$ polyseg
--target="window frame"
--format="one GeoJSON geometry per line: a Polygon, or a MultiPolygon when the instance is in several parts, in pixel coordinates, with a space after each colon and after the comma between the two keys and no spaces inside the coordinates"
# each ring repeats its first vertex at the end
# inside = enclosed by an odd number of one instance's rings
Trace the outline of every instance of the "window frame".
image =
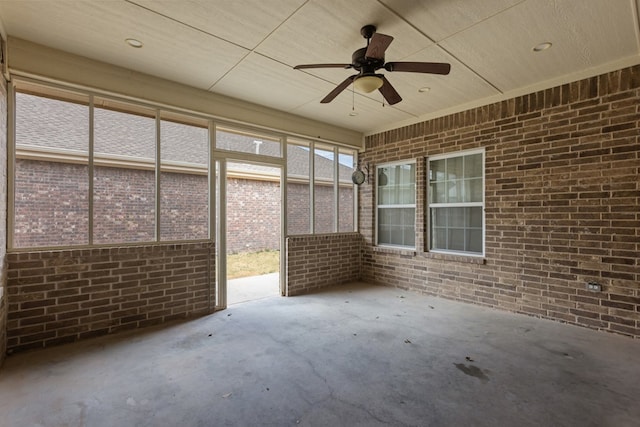
{"type": "Polygon", "coordinates": [[[486,248],[485,244],[486,238],[486,220],[485,216],[486,202],[486,151],[484,147],[481,148],[452,152],[430,156],[426,157],[425,191],[426,195],[425,200],[425,215],[427,219],[426,234],[426,240],[425,244],[427,252],[434,253],[475,257],[481,258],[485,256],[486,248]],[[430,203],[431,189],[430,179],[431,171],[431,162],[435,161],[467,156],[481,154],[482,184],[482,194],[480,202],[452,202],[430,203]],[[431,212],[431,208],[455,208],[458,207],[480,207],[482,214],[482,252],[473,252],[432,248],[432,242],[433,233],[432,224],[433,220],[431,212]]]}
{"type": "Polygon", "coordinates": [[[406,160],[387,162],[376,165],[375,174],[375,189],[374,193],[375,201],[375,245],[379,247],[403,250],[409,250],[413,251],[417,250],[417,245],[418,241],[417,237],[418,182],[418,163],[416,158],[406,160]],[[380,215],[379,211],[380,207],[379,202],[379,189],[378,180],[380,169],[405,165],[413,165],[414,177],[413,176],[414,194],[414,204],[390,205],[385,205],[381,209],[391,208],[402,209],[413,208],[414,212],[413,228],[414,242],[413,246],[403,245],[399,245],[388,243],[381,243],[379,234],[379,220],[380,215]]]}

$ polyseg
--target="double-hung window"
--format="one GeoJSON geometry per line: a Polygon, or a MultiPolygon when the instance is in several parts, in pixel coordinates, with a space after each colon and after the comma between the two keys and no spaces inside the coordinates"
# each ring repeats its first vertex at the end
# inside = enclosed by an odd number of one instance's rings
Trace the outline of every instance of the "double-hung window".
{"type": "Polygon", "coordinates": [[[377,184],[377,245],[394,246],[415,249],[416,188],[416,164],[414,160],[408,162],[378,165],[376,170],[377,184]]]}
{"type": "Polygon", "coordinates": [[[428,164],[429,192],[430,250],[438,252],[451,252],[482,256],[484,251],[484,150],[475,150],[443,156],[436,156],[429,158],[428,164]]]}

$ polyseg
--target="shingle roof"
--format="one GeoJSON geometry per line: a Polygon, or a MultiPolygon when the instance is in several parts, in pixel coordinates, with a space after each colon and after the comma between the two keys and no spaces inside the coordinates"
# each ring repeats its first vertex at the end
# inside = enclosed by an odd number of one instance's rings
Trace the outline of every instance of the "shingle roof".
{"type": "MultiPolygon", "coordinates": [[[[89,129],[89,107],[85,105],[17,92],[16,97],[16,145],[79,151],[83,153],[88,153],[89,129]]],[[[154,160],[156,131],[154,118],[96,107],[94,111],[94,153],[123,156],[154,160]]],[[[202,166],[208,163],[208,129],[166,120],[161,120],[161,156],[163,160],[181,162],[202,166]]],[[[216,132],[216,144],[218,148],[248,153],[255,153],[275,157],[279,156],[279,142],[232,132],[223,129],[216,132]]],[[[309,151],[305,146],[288,145],[288,175],[308,176],[309,151]]],[[[317,153],[314,158],[316,177],[328,179],[333,177],[333,160],[317,153]]],[[[349,180],[352,170],[352,166],[339,163],[340,180],[349,180]]],[[[256,165],[242,165],[248,171],[265,171],[269,169],[256,165]]]]}

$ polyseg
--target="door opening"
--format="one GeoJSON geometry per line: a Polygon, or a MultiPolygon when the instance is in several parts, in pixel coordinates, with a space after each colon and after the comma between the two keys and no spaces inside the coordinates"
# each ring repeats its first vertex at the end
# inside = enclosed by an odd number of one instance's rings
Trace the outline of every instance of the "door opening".
{"type": "Polygon", "coordinates": [[[219,227],[219,237],[224,237],[224,244],[218,237],[219,263],[219,279],[224,290],[227,305],[280,295],[281,235],[281,168],[262,164],[226,161],[220,169],[220,175],[225,177],[218,180],[219,196],[218,202],[219,210],[218,223],[224,217],[224,227],[219,227]]]}

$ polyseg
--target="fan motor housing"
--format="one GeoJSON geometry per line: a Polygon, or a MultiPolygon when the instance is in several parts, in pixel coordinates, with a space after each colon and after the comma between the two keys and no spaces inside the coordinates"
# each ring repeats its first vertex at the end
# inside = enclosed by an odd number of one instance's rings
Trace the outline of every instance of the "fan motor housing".
{"type": "Polygon", "coordinates": [[[356,50],[352,55],[352,64],[353,68],[359,71],[363,71],[365,74],[370,73],[374,73],[378,69],[382,68],[384,64],[384,58],[370,58],[366,57],[367,46],[356,50]]]}

